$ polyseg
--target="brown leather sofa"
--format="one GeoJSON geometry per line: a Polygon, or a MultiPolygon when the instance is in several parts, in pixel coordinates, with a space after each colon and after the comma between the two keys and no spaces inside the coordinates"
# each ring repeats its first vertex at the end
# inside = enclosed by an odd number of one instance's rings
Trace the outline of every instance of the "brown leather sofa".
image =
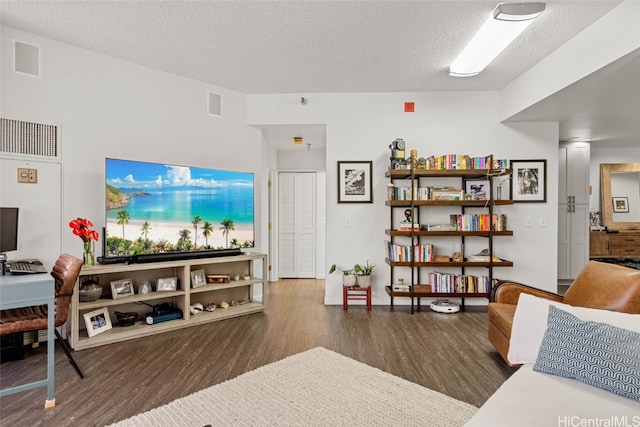
{"type": "Polygon", "coordinates": [[[589,261],[563,296],[514,282],[502,281],[497,285],[488,308],[488,338],[505,361],[509,364],[507,357],[514,315],[520,293],[526,293],[575,306],[608,310],[613,311],[640,314],[640,270],[617,265],[593,261],[589,261]]]}

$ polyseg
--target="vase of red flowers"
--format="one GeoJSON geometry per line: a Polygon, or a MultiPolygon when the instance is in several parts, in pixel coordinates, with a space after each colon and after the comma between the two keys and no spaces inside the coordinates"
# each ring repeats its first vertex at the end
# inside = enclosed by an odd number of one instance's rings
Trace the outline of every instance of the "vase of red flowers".
{"type": "Polygon", "coordinates": [[[87,266],[95,266],[95,259],[93,250],[92,241],[97,241],[99,237],[98,232],[92,229],[93,223],[87,219],[83,218],[78,218],[69,222],[69,226],[73,229],[73,234],[79,236],[83,242],[83,252],[84,264],[87,266]]]}

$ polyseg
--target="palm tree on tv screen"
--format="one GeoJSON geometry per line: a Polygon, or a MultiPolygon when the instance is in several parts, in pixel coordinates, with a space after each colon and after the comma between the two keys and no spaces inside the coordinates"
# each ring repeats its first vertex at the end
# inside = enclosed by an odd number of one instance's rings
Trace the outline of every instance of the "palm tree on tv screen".
{"type": "Polygon", "coordinates": [[[128,212],[129,211],[123,210],[118,211],[117,216],[117,224],[122,226],[123,235],[123,239],[125,239],[125,225],[129,223],[130,219],[130,216],[128,212]]]}
{"type": "Polygon", "coordinates": [[[192,223],[194,227],[195,232],[194,239],[194,247],[197,249],[198,226],[198,225],[203,222],[200,216],[197,215],[193,217],[192,223]]]}
{"type": "Polygon", "coordinates": [[[145,242],[147,239],[148,241],[148,234],[151,229],[150,224],[148,221],[145,221],[141,227],[141,233],[144,237],[145,242]]]}
{"type": "Polygon", "coordinates": [[[181,251],[188,250],[190,245],[190,230],[186,229],[183,229],[178,232],[179,238],[179,239],[176,246],[177,246],[177,250],[181,251]]]}
{"type": "Polygon", "coordinates": [[[222,227],[219,228],[223,230],[222,234],[226,237],[226,247],[229,248],[229,232],[230,230],[234,230],[234,224],[233,220],[226,218],[221,223],[222,227]]]}
{"type": "Polygon", "coordinates": [[[205,238],[205,247],[208,247],[208,237],[212,234],[213,230],[213,224],[209,221],[204,221],[202,231],[202,233],[205,238]]]}

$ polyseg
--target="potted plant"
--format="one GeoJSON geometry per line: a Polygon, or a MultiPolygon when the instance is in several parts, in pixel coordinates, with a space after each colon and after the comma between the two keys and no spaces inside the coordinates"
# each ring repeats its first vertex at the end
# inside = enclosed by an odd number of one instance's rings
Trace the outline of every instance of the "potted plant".
{"type": "Polygon", "coordinates": [[[366,288],[371,286],[372,272],[375,266],[370,264],[368,260],[364,265],[357,264],[354,266],[354,270],[357,276],[357,283],[361,288],[366,288]]]}
{"type": "Polygon", "coordinates": [[[339,267],[336,266],[336,264],[333,264],[330,269],[329,273],[333,273],[337,270],[338,270],[342,271],[343,275],[343,286],[355,286],[356,282],[356,276],[354,272],[354,268],[348,269],[343,269],[339,267]]]}

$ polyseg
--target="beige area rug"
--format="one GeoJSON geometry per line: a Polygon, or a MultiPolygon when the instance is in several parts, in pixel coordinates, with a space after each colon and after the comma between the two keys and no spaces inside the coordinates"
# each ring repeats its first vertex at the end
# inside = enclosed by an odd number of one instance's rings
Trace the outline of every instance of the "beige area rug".
{"type": "Polygon", "coordinates": [[[131,426],[311,426],[441,426],[445,427],[462,426],[474,415],[478,408],[415,384],[326,349],[318,347],[251,371],[225,382],[176,400],[168,404],[114,424],[118,427],[131,426]]]}

